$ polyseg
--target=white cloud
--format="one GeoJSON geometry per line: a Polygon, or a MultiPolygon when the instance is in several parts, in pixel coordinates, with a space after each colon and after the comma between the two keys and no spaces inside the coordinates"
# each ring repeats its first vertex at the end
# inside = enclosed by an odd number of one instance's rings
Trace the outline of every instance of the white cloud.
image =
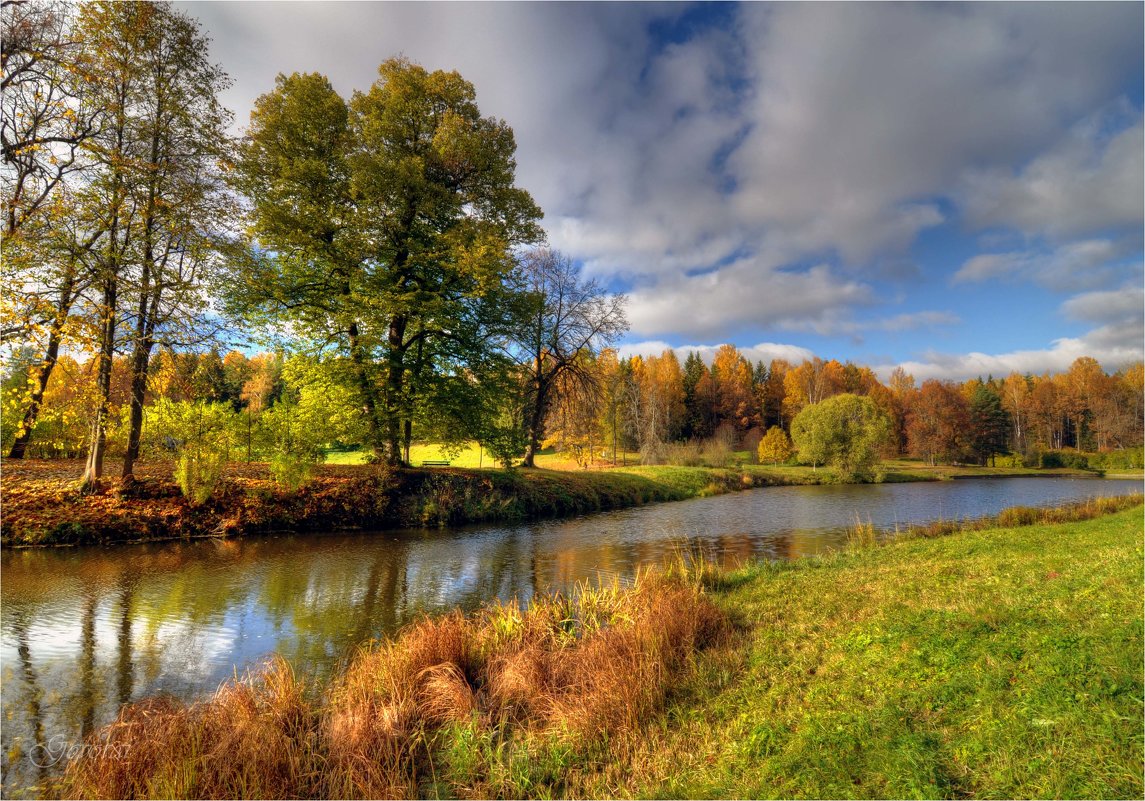
{"type": "Polygon", "coordinates": [[[1124,65],[1139,49],[1139,12],[1096,15],[1076,5],[1021,7],[1016,4],[943,5],[793,3],[745,6],[745,38],[752,42],[754,92],[751,133],[730,160],[737,174],[744,177],[736,208],[743,217],[779,227],[793,246],[805,249],[837,248],[848,261],[862,261],[883,250],[904,247],[918,231],[939,221],[941,213],[925,199],[947,194],[961,172],[973,167],[1003,167],[1035,156],[1057,139],[1064,120],[1074,119],[1116,96],[1124,65]]]}
{"type": "Polygon", "coordinates": [[[810,331],[822,335],[845,335],[855,338],[865,332],[889,332],[896,333],[940,326],[954,325],[962,321],[959,316],[949,312],[928,310],[917,312],[910,312],[887,317],[864,320],[853,320],[840,317],[828,319],[821,319],[810,322],[799,320],[781,323],[779,327],[786,330],[801,331],[810,331]]]}
{"type": "MultiPolygon", "coordinates": [[[[1067,318],[1100,324],[1080,337],[1056,339],[1045,349],[1018,350],[999,354],[972,353],[966,354],[947,354],[928,352],[921,360],[904,362],[900,365],[919,381],[931,378],[959,380],[985,375],[1004,376],[1012,372],[1041,374],[1063,372],[1080,356],[1094,357],[1107,370],[1116,370],[1145,357],[1145,288],[1138,285],[1126,285],[1115,291],[1097,291],[1079,294],[1062,304],[1061,311],[1067,318]]],[[[896,365],[887,364],[876,368],[876,372],[885,380],[896,365]]]]}
{"type": "Polygon", "coordinates": [[[1115,228],[1131,227],[1140,230],[1145,208],[1145,135],[1139,112],[1128,110],[1122,114],[1135,121],[1110,138],[1104,132],[1106,114],[1087,120],[1060,143],[1017,172],[1004,167],[971,173],[965,176],[962,192],[968,221],[978,227],[1013,227],[1032,234],[1046,233],[1058,237],[1068,237],[1115,228]]]}
{"type": "Polygon", "coordinates": [[[1113,321],[1136,321],[1140,324],[1145,317],[1145,291],[1142,287],[1124,286],[1116,290],[1091,292],[1078,295],[1066,301],[1062,306],[1062,312],[1071,319],[1092,322],[1107,323],[1113,321]]]}
{"type": "Polygon", "coordinates": [[[1075,291],[1113,285],[1123,280],[1127,275],[1140,272],[1140,262],[1136,259],[1126,260],[1131,244],[1127,239],[1117,242],[1107,239],[1089,239],[1069,243],[1053,248],[982,254],[967,260],[952,278],[952,283],[971,283],[997,279],[1008,281],[1031,281],[1056,291],[1075,291]]]}
{"type": "Polygon", "coordinates": [[[957,354],[927,353],[921,361],[906,361],[899,364],[880,365],[874,369],[882,380],[886,381],[896,366],[901,366],[919,382],[932,378],[960,381],[979,376],[1005,376],[1013,372],[1037,374],[1065,372],[1077,358],[1084,356],[1094,357],[1106,370],[1117,370],[1143,358],[1143,349],[1139,341],[1135,344],[1125,342],[1120,336],[1114,337],[1115,341],[1106,341],[1105,331],[1099,329],[1079,338],[1063,338],[1054,340],[1047,349],[1020,350],[998,354],[979,353],[957,354]]]}
{"type": "Polygon", "coordinates": [[[698,275],[667,278],[648,288],[636,289],[629,294],[628,318],[636,335],[661,335],[673,332],[698,337],[719,336],[720,332],[743,326],[829,328],[839,308],[873,303],[874,297],[869,286],[837,275],[827,265],[818,265],[806,270],[783,270],[756,259],[741,259],[716,271],[698,275]]]}
{"type": "Polygon", "coordinates": [[[475,85],[482,112],[507,119],[518,139],[518,180],[545,209],[549,242],[585,264],[586,272],[631,284],[630,318],[637,336],[711,341],[762,328],[850,335],[866,330],[901,331],[956,322],[955,312],[915,311],[869,322],[856,321],[856,312],[879,304],[877,281],[917,282],[931,266],[893,272],[920,231],[966,216],[973,225],[1010,226],[1054,236],[1068,244],[985,255],[962,266],[959,281],[1008,276],[1070,291],[1110,288],[1127,277],[1120,259],[1140,251],[1142,126],[1139,112],[1122,109],[1114,135],[1097,109],[1113,109],[1127,74],[1140,66],[1140,4],[745,4],[732,7],[723,25],[694,28],[685,41],[664,45],[653,38],[648,23],[688,14],[685,4],[297,3],[183,3],[216,38],[213,54],[238,81],[226,97],[242,123],[256,95],[271,89],[277,71],[321,71],[345,94],[371,85],[379,62],[400,52],[431,69],[456,69],[475,85]],[[1132,226],[1138,237],[1125,246],[1102,228],[1132,226]],[[1095,252],[1107,239],[1118,254],[1102,261],[1095,252]]]}
{"type": "MultiPolygon", "coordinates": [[[[711,364],[717,351],[723,345],[686,345],[673,347],[662,341],[646,341],[635,343],[625,344],[618,349],[620,356],[626,358],[636,355],[647,356],[658,356],[666,350],[674,350],[681,362],[692,352],[696,352],[707,365],[711,364]]],[[[806,348],[789,344],[764,342],[751,346],[738,348],[739,352],[753,365],[761,361],[768,365],[773,359],[781,359],[793,364],[798,364],[811,359],[815,356],[814,352],[806,348]]]]}

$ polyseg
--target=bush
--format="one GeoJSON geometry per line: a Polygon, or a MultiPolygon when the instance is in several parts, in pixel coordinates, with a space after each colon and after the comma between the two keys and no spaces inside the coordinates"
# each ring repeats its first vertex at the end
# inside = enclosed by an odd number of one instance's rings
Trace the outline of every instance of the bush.
{"type": "Polygon", "coordinates": [[[663,463],[678,466],[690,466],[727,467],[731,463],[734,453],[725,438],[719,437],[714,437],[708,440],[698,441],[693,440],[685,443],[675,443],[664,446],[663,451],[663,463]]]}
{"type": "Polygon", "coordinates": [[[1086,454],[1062,450],[1064,451],[1048,451],[1041,454],[1040,467],[1047,469],[1060,468],[1087,470],[1091,469],[1088,458],[1086,454]]]}
{"type": "Polygon", "coordinates": [[[785,462],[792,456],[793,452],[790,440],[786,433],[778,426],[770,427],[766,434],[760,441],[758,447],[758,457],[760,462],[774,464],[785,462]]]}
{"type": "Polygon", "coordinates": [[[185,401],[174,402],[167,399],[160,399],[146,411],[144,430],[149,447],[173,449],[177,452],[174,477],[182,492],[192,505],[200,505],[208,499],[221,480],[237,435],[236,430],[239,418],[228,403],[196,403],[185,401]]]}
{"type": "Polygon", "coordinates": [[[891,424],[889,419],[870,398],[851,394],[841,394],[804,408],[793,420],[791,428],[792,439],[801,460],[815,465],[826,464],[836,468],[843,478],[870,477],[890,436],[891,424]]]}
{"type": "Polygon", "coordinates": [[[269,469],[276,483],[290,491],[296,491],[308,483],[313,477],[317,461],[312,455],[297,455],[289,453],[277,453],[272,455],[269,464],[269,469]]]}
{"type": "Polygon", "coordinates": [[[174,477],[183,494],[193,506],[201,505],[209,498],[223,477],[227,459],[227,450],[215,447],[204,446],[186,448],[181,451],[176,461],[174,477]]]}
{"type": "Polygon", "coordinates": [[[1011,453],[994,456],[994,466],[998,467],[1017,468],[1032,466],[1026,464],[1026,458],[1023,454],[1011,453]]]}
{"type": "Polygon", "coordinates": [[[259,421],[258,438],[260,450],[267,459],[272,476],[279,485],[290,491],[296,491],[311,480],[315,467],[323,457],[322,440],[323,429],[320,421],[314,412],[286,399],[276,404],[262,415],[259,421]]]}
{"type": "Polygon", "coordinates": [[[1145,455],[1142,448],[1130,448],[1094,454],[1089,457],[1091,467],[1104,470],[1122,470],[1141,469],[1145,464],[1145,455]]]}

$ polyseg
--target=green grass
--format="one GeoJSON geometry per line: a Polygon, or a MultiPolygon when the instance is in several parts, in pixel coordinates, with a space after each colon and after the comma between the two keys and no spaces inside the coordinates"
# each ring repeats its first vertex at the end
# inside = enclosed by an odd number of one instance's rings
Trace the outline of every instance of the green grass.
{"type": "Polygon", "coordinates": [[[638,779],[619,793],[650,797],[859,798],[970,797],[1142,798],[1142,585],[1144,581],[1141,507],[1090,521],[975,531],[776,565],[758,565],[727,577],[716,596],[719,604],[743,623],[745,641],[738,655],[740,674],[721,691],[709,691],[727,665],[718,661],[680,698],[633,761],[644,766],[638,779]]]}
{"type": "MultiPolygon", "coordinates": [[[[451,467],[468,468],[483,468],[498,467],[494,458],[475,441],[463,445],[460,451],[450,451],[439,444],[431,443],[410,444],[410,461],[412,465],[419,466],[425,461],[449,461],[451,467]]],[[[364,464],[368,454],[366,449],[356,447],[342,450],[332,449],[327,451],[325,459],[326,464],[350,465],[364,464]]],[[[550,449],[544,449],[537,454],[536,463],[538,467],[554,469],[581,469],[579,465],[550,449]]],[[[626,454],[618,454],[618,461],[624,456],[629,464],[639,461],[639,454],[630,452],[626,454]]],[[[594,467],[603,467],[605,462],[598,462],[594,467]]]]}

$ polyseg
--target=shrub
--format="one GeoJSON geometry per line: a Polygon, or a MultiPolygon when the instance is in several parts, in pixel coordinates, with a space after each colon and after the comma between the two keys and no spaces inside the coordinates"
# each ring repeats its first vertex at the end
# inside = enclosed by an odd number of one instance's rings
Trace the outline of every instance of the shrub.
{"type": "Polygon", "coordinates": [[[1105,470],[1116,470],[1141,469],[1145,464],[1145,455],[1142,448],[1129,448],[1094,454],[1089,457],[1089,462],[1092,467],[1105,470]]]}
{"type": "Polygon", "coordinates": [[[1041,454],[1040,467],[1048,469],[1055,468],[1063,468],[1083,470],[1090,470],[1089,458],[1084,454],[1071,451],[1062,450],[1060,451],[1048,451],[1041,454]]]}
{"type": "Polygon", "coordinates": [[[289,491],[296,491],[308,483],[312,479],[318,459],[313,455],[299,455],[288,453],[277,453],[272,455],[269,464],[270,471],[276,483],[289,491]]]}
{"type": "Polygon", "coordinates": [[[208,499],[222,479],[236,436],[237,417],[229,404],[210,403],[175,402],[160,398],[147,413],[150,417],[143,426],[151,445],[176,449],[174,477],[183,494],[192,505],[200,505],[208,499]]]}
{"type": "Polygon", "coordinates": [[[279,485],[291,491],[296,491],[311,480],[316,464],[322,459],[321,436],[324,432],[320,422],[312,412],[288,400],[280,402],[264,413],[259,420],[258,438],[261,452],[268,460],[272,476],[279,485]]]}
{"type": "Polygon", "coordinates": [[[785,462],[791,457],[793,452],[791,442],[787,434],[779,426],[774,426],[769,429],[759,443],[758,450],[758,458],[761,463],[775,464],[785,462]]]}
{"type": "Polygon", "coordinates": [[[209,447],[190,447],[180,451],[175,466],[174,477],[184,496],[195,506],[205,503],[222,479],[227,460],[227,454],[225,450],[209,447]]]}

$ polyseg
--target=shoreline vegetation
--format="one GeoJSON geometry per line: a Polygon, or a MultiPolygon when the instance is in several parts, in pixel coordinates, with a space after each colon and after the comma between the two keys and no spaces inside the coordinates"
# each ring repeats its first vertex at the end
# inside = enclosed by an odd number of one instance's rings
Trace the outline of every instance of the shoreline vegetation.
{"type": "MultiPolygon", "coordinates": [[[[437,468],[394,468],[384,465],[322,465],[311,482],[294,491],[279,488],[263,464],[231,464],[218,489],[202,504],[192,505],[181,493],[167,462],[141,463],[128,492],[81,493],[74,480],[81,468],[78,460],[6,460],[2,475],[3,513],[2,546],[9,547],[87,545],[333,530],[415,528],[559,518],[761,487],[841,483],[838,473],[825,468],[744,464],[726,467],[684,466],[635,466],[585,470],[437,468]]],[[[1052,476],[1095,476],[1094,472],[1066,468],[1048,469],[931,466],[899,459],[886,464],[881,479],[890,482],[927,481],[975,477],[1052,476]]]]}
{"type": "Polygon", "coordinates": [[[880,548],[859,524],[846,550],[784,563],[755,563],[727,573],[683,554],[663,571],[641,573],[631,587],[585,585],[572,594],[423,619],[388,641],[369,643],[326,687],[307,687],[280,658],[222,686],[212,698],[189,706],[161,697],[126,706],[114,723],[98,731],[47,793],[70,797],[694,797],[1141,797],[1142,495],[1096,499],[1051,509],[1013,508],[987,520],[904,531],[880,548]]]}

